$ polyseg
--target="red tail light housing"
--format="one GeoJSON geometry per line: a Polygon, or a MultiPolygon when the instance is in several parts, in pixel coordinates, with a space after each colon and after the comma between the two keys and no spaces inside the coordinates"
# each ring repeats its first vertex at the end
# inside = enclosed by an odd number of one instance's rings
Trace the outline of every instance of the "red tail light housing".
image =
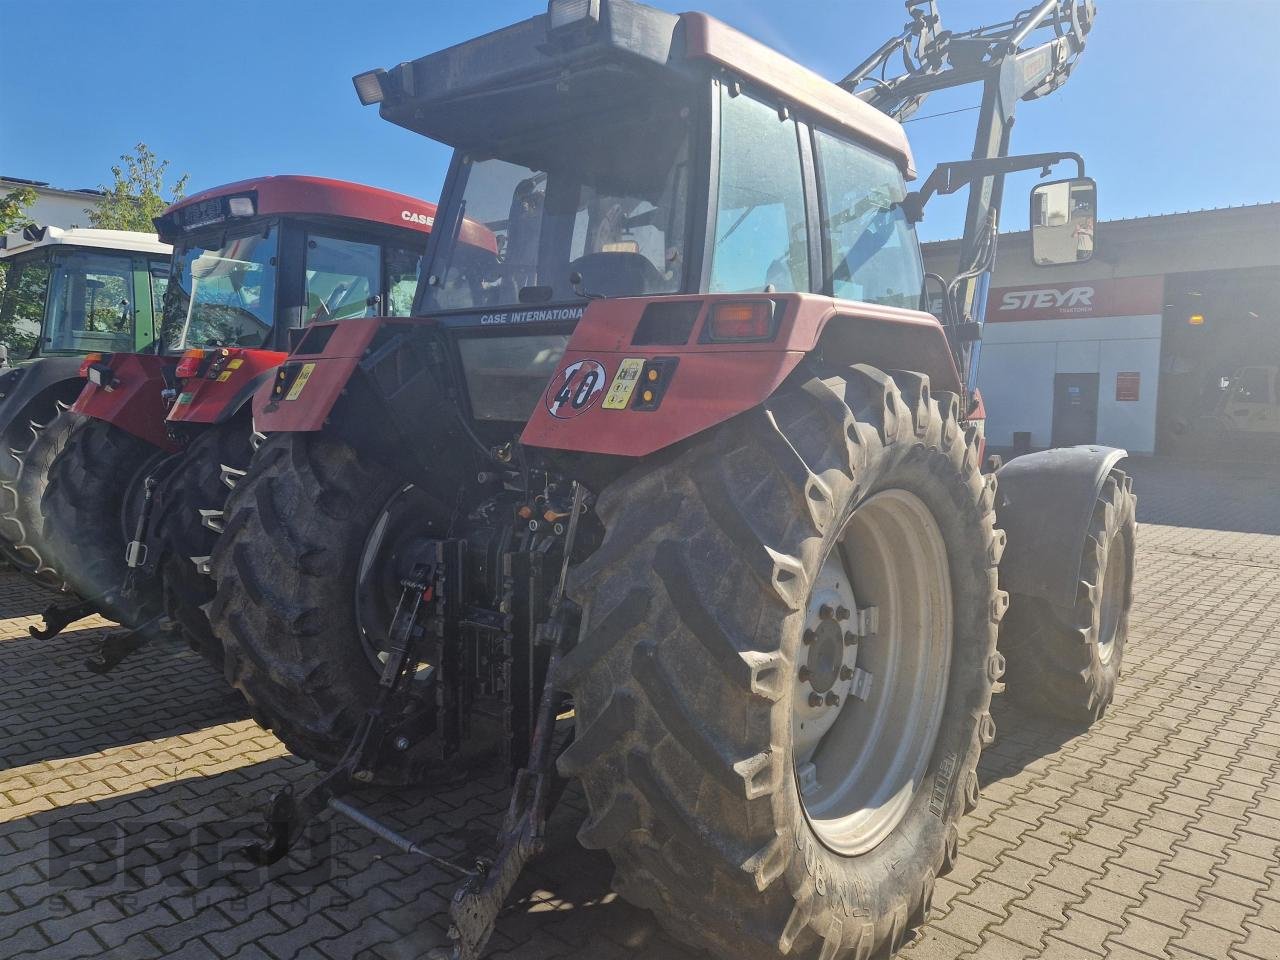
{"type": "Polygon", "coordinates": [[[772,340],[776,334],[774,318],[774,302],[766,300],[714,303],[707,318],[703,340],[716,343],[733,342],[756,342],[772,340]]]}
{"type": "Polygon", "coordinates": [[[175,370],[175,376],[180,379],[187,379],[199,376],[206,354],[203,349],[189,349],[184,352],[175,370]]]}
{"type": "Polygon", "coordinates": [[[105,359],[103,354],[94,352],[86,355],[82,360],[78,374],[80,378],[88,378],[90,368],[94,365],[100,363],[105,359]]]}

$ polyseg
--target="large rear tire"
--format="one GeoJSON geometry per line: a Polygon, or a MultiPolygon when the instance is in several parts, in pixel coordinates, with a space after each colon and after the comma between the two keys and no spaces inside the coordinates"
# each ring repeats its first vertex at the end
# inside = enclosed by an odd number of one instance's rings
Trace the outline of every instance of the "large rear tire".
{"type": "Polygon", "coordinates": [[[758,409],[720,426],[665,463],[643,466],[603,491],[597,509],[607,530],[603,546],[574,572],[570,593],[584,608],[579,644],[565,657],[562,680],[575,694],[577,740],[561,760],[562,772],[582,779],[591,813],[579,834],[584,845],[611,853],[621,894],[655,913],[673,935],[733,960],[883,955],[894,951],[928,914],[935,879],[957,858],[959,817],[978,800],[978,755],[995,734],[988,707],[1003,662],[994,645],[1006,598],[996,585],[1003,535],[994,528],[994,479],[980,475],[977,436],[961,427],[955,395],[931,396],[927,377],[857,367],[785,388],[758,409]],[[846,608],[877,607],[878,637],[866,612],[846,608]]]}
{"type": "Polygon", "coordinates": [[[58,569],[53,549],[46,536],[44,518],[41,507],[51,465],[61,452],[76,421],[64,405],[59,404],[43,422],[30,421],[27,442],[24,447],[8,450],[8,458],[13,461],[6,472],[0,509],[0,534],[10,549],[15,566],[32,580],[50,589],[61,590],[65,581],[58,569]]]}
{"type": "Polygon", "coordinates": [[[247,470],[252,454],[250,425],[242,419],[210,427],[189,444],[177,473],[166,486],[167,509],[158,527],[156,539],[162,552],[159,567],[165,612],[181,631],[190,646],[218,666],[223,663],[223,645],[214,632],[204,608],[216,595],[215,579],[200,570],[196,562],[210,558],[218,539],[218,533],[204,522],[207,515],[217,524],[233,487],[228,485],[247,470]]]}
{"type": "Polygon", "coordinates": [[[1097,499],[1085,537],[1076,603],[1068,609],[1038,598],[1011,593],[1009,610],[1000,630],[1000,647],[1009,662],[1005,685],[1012,698],[1031,711],[1083,726],[1099,720],[1112,700],[1122,664],[1133,592],[1136,527],[1136,502],[1130,480],[1120,468],[1111,470],[1097,499]]]}
{"type": "MultiPolygon", "coordinates": [[[[130,595],[123,590],[128,569],[125,552],[133,533],[131,519],[142,499],[142,481],[164,455],[160,450],[109,423],[73,413],[66,414],[74,421],[61,453],[51,465],[41,507],[44,516],[46,536],[66,582],[76,594],[98,606],[103,615],[129,628],[138,628],[163,614],[158,578],[139,579],[130,595]]],[[[150,632],[156,636],[164,636],[163,625],[157,624],[150,632]]]]}
{"type": "MultiPolygon", "coordinates": [[[[293,753],[329,768],[340,760],[361,718],[377,696],[379,672],[361,638],[357,604],[358,585],[369,540],[389,500],[407,486],[392,474],[360,456],[349,446],[321,434],[276,434],[263,443],[227,501],[225,527],[213,551],[211,569],[217,584],[216,599],[207,607],[209,621],[224,645],[224,669],[228,682],[244,696],[257,723],[275,732],[293,753]]],[[[396,761],[376,771],[379,782],[391,784],[421,780],[435,752],[429,738],[397,756],[396,761]]]]}

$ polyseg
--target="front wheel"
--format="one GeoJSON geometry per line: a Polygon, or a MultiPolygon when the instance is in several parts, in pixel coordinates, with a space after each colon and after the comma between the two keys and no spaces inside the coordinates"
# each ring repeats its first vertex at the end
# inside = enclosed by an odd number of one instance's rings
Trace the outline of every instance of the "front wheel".
{"type": "Polygon", "coordinates": [[[994,643],[1006,596],[996,586],[1003,535],[994,528],[994,479],[980,475],[976,437],[960,425],[955,395],[931,395],[927,377],[858,367],[798,384],[715,430],[668,463],[640,468],[602,492],[598,511],[608,531],[603,546],[575,572],[570,590],[583,609],[582,632],[560,678],[576,697],[577,739],[560,766],[583,781],[591,815],[579,835],[586,846],[608,849],[615,862],[620,893],[654,912],[673,934],[724,958],[831,957],[891,953],[927,915],[935,880],[957,856],[959,818],[977,799],[976,761],[995,733],[988,706],[1003,665],[994,643]]]}
{"type": "Polygon", "coordinates": [[[1119,469],[1111,469],[1096,500],[1084,538],[1084,547],[1075,604],[1067,608],[1042,599],[1011,593],[1009,614],[1001,625],[1000,644],[1009,664],[1006,686],[1011,696],[1029,710],[1084,727],[1101,717],[1112,700],[1121,669],[1133,596],[1136,528],[1136,501],[1129,476],[1119,469]]]}

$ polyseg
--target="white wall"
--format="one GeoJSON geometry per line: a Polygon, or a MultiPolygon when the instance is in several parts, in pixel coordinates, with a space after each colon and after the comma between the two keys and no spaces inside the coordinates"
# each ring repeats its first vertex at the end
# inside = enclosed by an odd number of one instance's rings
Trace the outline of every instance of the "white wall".
{"type": "Polygon", "coordinates": [[[1126,448],[1133,454],[1154,453],[1157,389],[1159,375],[1161,316],[1151,315],[1134,317],[1106,317],[989,323],[984,328],[978,381],[988,412],[986,432],[989,444],[998,447],[1012,446],[1014,432],[1030,431],[1032,447],[1049,447],[1052,431],[1054,378],[1057,373],[1099,373],[1098,443],[1126,448]],[[1142,376],[1139,401],[1116,401],[1116,373],[1133,371],[1142,376]]]}
{"type": "Polygon", "coordinates": [[[100,198],[90,194],[69,196],[59,193],[47,193],[40,191],[34,204],[25,210],[25,215],[38,225],[63,228],[91,226],[86,209],[96,207],[100,198]]]}

